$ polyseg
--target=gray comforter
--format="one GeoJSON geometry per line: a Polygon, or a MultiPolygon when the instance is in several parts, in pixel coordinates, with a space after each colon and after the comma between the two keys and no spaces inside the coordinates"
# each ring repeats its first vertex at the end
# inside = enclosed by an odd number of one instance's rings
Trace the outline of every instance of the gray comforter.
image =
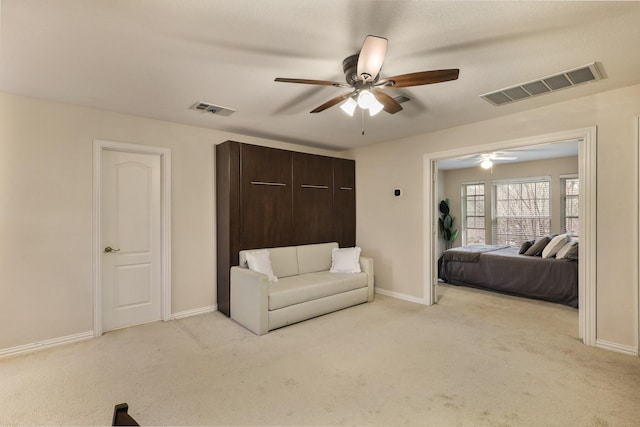
{"type": "Polygon", "coordinates": [[[559,303],[577,308],[578,304],[578,262],[569,260],[519,255],[518,248],[498,246],[490,246],[484,245],[480,247],[467,247],[451,249],[444,252],[438,264],[439,277],[447,283],[474,287],[559,303]]]}

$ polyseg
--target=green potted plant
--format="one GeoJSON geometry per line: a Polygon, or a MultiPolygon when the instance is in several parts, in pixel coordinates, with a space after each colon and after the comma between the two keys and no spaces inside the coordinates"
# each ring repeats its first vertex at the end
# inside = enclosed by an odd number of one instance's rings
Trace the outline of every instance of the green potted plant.
{"type": "Polygon", "coordinates": [[[453,243],[458,235],[458,229],[452,230],[454,219],[450,214],[450,205],[448,197],[447,199],[441,201],[439,206],[439,210],[442,216],[439,219],[439,226],[441,234],[446,243],[446,249],[450,249],[453,243]]]}

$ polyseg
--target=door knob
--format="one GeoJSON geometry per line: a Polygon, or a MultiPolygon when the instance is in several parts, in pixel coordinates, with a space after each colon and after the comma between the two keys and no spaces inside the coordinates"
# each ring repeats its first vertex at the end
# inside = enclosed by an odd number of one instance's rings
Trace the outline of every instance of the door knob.
{"type": "Polygon", "coordinates": [[[109,246],[107,246],[104,250],[105,253],[114,253],[120,251],[120,249],[114,249],[109,246]]]}

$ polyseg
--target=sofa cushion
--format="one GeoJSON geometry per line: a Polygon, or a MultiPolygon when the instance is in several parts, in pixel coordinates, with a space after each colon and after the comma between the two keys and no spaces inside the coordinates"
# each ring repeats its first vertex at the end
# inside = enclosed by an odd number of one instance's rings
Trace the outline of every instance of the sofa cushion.
{"type": "Polygon", "coordinates": [[[280,278],[292,276],[299,274],[297,252],[295,247],[282,247],[276,248],[269,249],[272,266],[275,274],[280,278]]]}
{"type": "Polygon", "coordinates": [[[295,276],[282,278],[276,283],[269,283],[269,310],[276,310],[280,308],[313,300],[368,286],[367,285],[367,273],[356,273],[352,274],[344,273],[332,273],[325,271],[295,276]]]}
{"type": "MultiPolygon", "coordinates": [[[[292,246],[288,247],[270,248],[265,250],[269,252],[270,259],[273,272],[276,276],[280,278],[292,276],[298,274],[298,264],[296,247],[292,246]]],[[[246,258],[246,254],[252,250],[244,250],[239,252],[239,265],[242,267],[248,267],[246,258]]]]}
{"type": "Polygon", "coordinates": [[[327,271],[331,268],[332,252],[333,248],[337,248],[338,244],[334,242],[330,243],[316,244],[296,246],[298,259],[298,268],[299,274],[303,274],[323,271],[327,271]]]}

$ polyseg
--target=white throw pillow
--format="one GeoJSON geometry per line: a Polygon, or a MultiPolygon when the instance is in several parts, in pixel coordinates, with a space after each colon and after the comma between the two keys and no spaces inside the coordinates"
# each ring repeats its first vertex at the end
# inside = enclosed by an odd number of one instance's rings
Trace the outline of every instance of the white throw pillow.
{"type": "Polygon", "coordinates": [[[569,240],[570,238],[568,234],[560,234],[552,239],[542,252],[542,258],[550,258],[556,254],[569,240]]]}
{"type": "Polygon", "coordinates": [[[556,253],[556,258],[558,259],[562,259],[566,258],[569,253],[574,246],[579,242],[576,241],[571,241],[567,243],[556,253]]]}
{"type": "Polygon", "coordinates": [[[332,264],[330,270],[333,273],[360,273],[361,271],[359,260],[361,249],[360,247],[354,247],[352,248],[333,248],[332,253],[332,264]]]}
{"type": "Polygon", "coordinates": [[[273,272],[270,259],[269,252],[266,250],[258,250],[254,251],[248,252],[246,254],[247,263],[250,270],[265,274],[269,277],[269,282],[277,282],[278,280],[273,272]]]}

